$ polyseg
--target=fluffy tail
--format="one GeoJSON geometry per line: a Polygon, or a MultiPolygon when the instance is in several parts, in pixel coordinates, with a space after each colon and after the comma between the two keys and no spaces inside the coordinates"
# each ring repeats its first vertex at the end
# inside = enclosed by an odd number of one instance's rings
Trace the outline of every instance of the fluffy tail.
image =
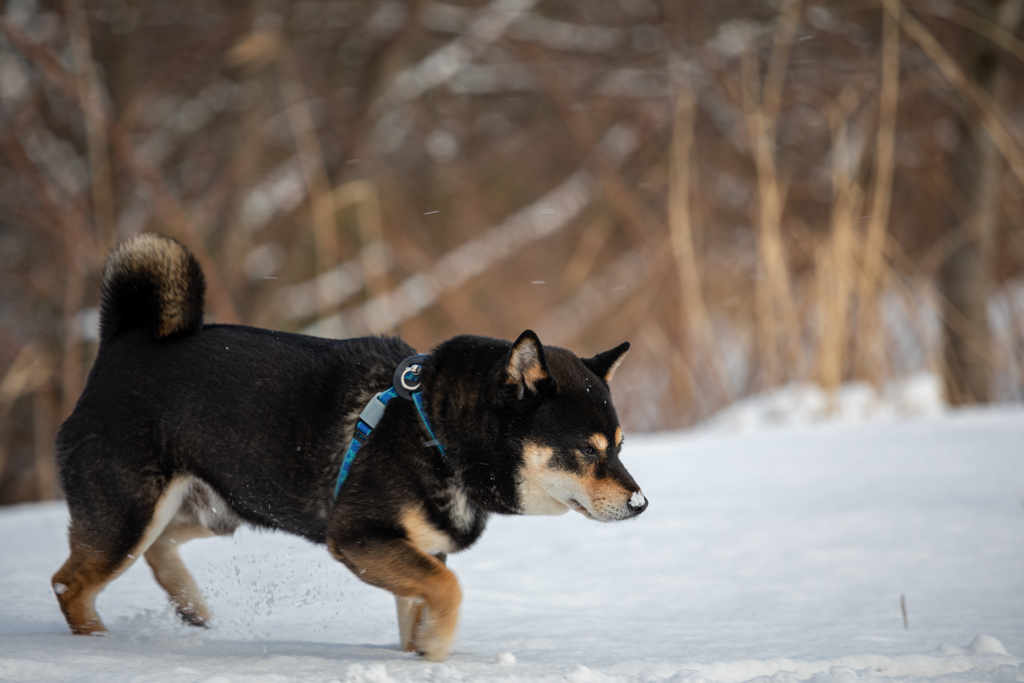
{"type": "Polygon", "coordinates": [[[156,340],[196,333],[202,328],[205,281],[197,260],[185,247],[175,240],[152,233],[142,233],[114,247],[107,257],[101,288],[100,333],[101,343],[109,342],[118,335],[135,328],[150,328],[156,340]]]}

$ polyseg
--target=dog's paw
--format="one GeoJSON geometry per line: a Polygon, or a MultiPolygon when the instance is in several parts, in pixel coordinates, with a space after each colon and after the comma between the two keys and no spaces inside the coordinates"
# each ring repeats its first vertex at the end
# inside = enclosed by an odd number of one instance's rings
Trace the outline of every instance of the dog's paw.
{"type": "Polygon", "coordinates": [[[95,619],[72,625],[71,627],[72,633],[76,635],[99,636],[104,636],[108,635],[108,631],[104,624],[99,619],[95,619]]]}
{"type": "Polygon", "coordinates": [[[435,662],[441,662],[445,660],[449,657],[451,648],[449,644],[448,646],[430,651],[422,651],[418,652],[422,657],[428,661],[435,662]]]}
{"type": "Polygon", "coordinates": [[[210,620],[208,616],[192,611],[188,611],[180,609],[176,609],[176,613],[182,622],[190,626],[208,629],[210,628],[210,620]]]}
{"type": "Polygon", "coordinates": [[[439,624],[436,620],[432,619],[429,608],[424,607],[421,613],[420,622],[414,638],[413,647],[418,653],[428,661],[439,662],[447,659],[450,654],[454,640],[454,624],[439,624]]]}

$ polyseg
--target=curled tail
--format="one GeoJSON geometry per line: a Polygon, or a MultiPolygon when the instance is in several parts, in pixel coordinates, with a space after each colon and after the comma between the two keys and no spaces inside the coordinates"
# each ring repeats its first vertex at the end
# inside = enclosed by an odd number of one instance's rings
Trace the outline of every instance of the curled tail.
{"type": "Polygon", "coordinates": [[[205,281],[198,261],[183,245],[172,239],[152,233],[142,233],[115,246],[108,255],[104,269],[101,290],[100,333],[101,344],[108,342],[121,333],[136,328],[150,328],[156,340],[197,333],[202,328],[205,281]]]}

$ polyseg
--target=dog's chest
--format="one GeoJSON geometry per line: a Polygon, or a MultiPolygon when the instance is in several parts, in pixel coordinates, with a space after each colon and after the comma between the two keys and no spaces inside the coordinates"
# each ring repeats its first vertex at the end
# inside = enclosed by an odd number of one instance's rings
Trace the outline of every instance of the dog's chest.
{"type": "Polygon", "coordinates": [[[464,487],[451,484],[446,495],[447,504],[445,512],[450,525],[460,536],[471,532],[478,525],[479,516],[482,512],[476,505],[471,502],[464,487]]]}
{"type": "Polygon", "coordinates": [[[401,516],[402,525],[410,542],[423,552],[431,554],[458,552],[472,544],[483,531],[486,513],[471,501],[464,488],[452,483],[426,504],[410,504],[403,509],[401,516]]]}

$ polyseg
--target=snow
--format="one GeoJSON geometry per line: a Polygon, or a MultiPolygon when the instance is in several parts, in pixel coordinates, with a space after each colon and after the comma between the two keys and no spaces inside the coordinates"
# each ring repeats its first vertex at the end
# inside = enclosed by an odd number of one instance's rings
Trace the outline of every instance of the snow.
{"type": "Polygon", "coordinates": [[[703,429],[731,431],[744,431],[784,425],[805,425],[826,422],[856,422],[888,420],[916,415],[940,415],[945,409],[941,379],[932,373],[922,372],[891,383],[879,391],[868,382],[857,381],[844,384],[831,396],[817,384],[806,382],[788,384],[769,393],[739,400],[716,415],[703,429]]]}
{"type": "Polygon", "coordinates": [[[508,666],[513,666],[516,662],[516,658],[512,653],[508,652],[503,652],[498,654],[495,660],[497,664],[508,666]]]}
{"type": "Polygon", "coordinates": [[[399,651],[392,597],[361,583],[321,548],[282,534],[241,529],[233,538],[193,541],[181,550],[214,611],[215,627],[205,631],[180,625],[142,561],[102,592],[97,605],[112,633],[104,637],[76,637],[68,633],[48,581],[66,557],[66,510],[59,502],[0,508],[0,681],[164,681],[212,683],[310,681],[518,681],[723,683],[1024,681],[1024,408],[1016,407],[836,421],[737,432],[725,429],[631,437],[622,458],[650,500],[650,508],[636,520],[602,525],[572,514],[557,518],[496,518],[476,548],[448,558],[464,589],[463,614],[453,656],[439,665],[399,651]]]}

